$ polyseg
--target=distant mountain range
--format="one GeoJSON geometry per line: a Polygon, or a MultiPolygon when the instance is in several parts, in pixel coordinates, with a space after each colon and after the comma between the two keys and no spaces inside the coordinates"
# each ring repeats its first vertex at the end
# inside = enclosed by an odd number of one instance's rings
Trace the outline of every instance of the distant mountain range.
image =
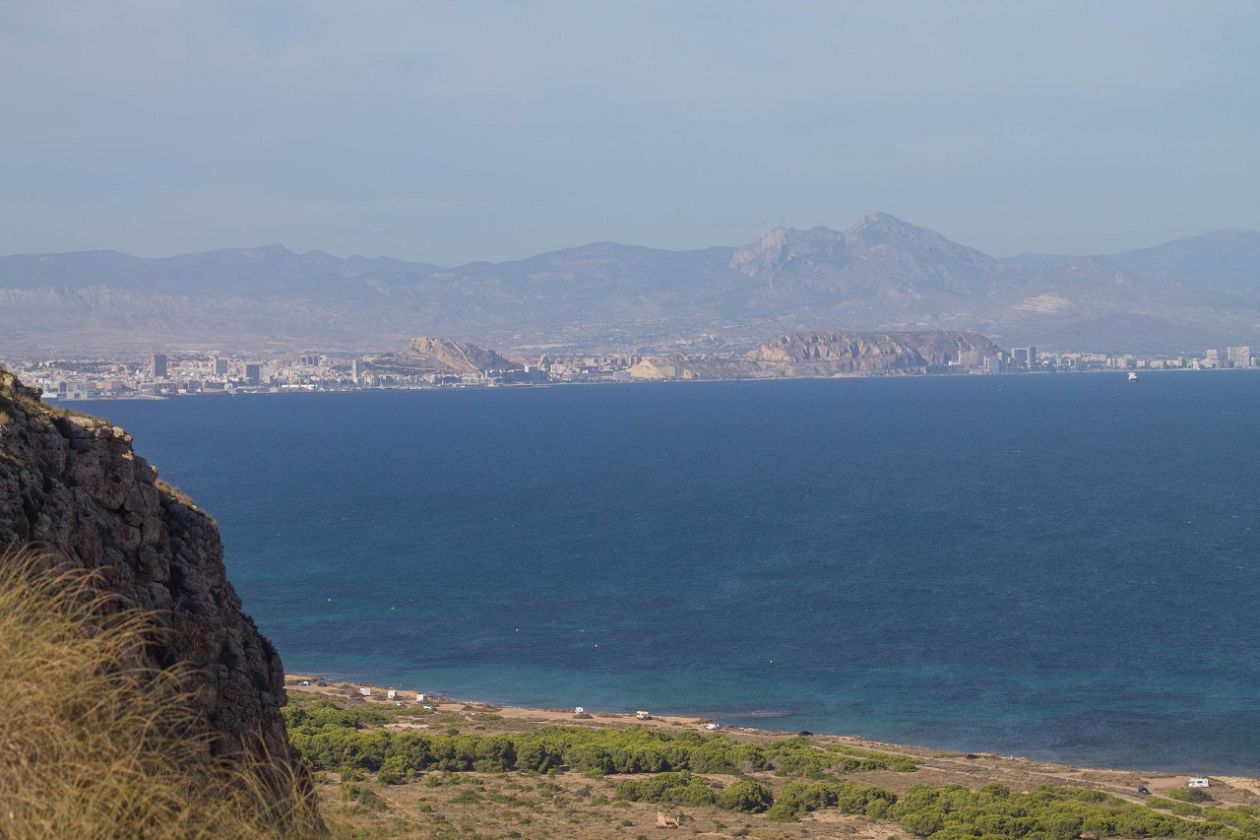
{"type": "Polygon", "coordinates": [[[1033,255],[998,259],[888,215],[875,212],[845,230],[776,228],[749,245],[679,252],[598,242],[503,263],[477,262],[454,268],[383,258],[337,257],[318,251],[296,254],[278,245],[151,259],[104,251],[0,257],[0,353],[8,355],[95,354],[198,349],[260,352],[305,349],[369,351],[404,345],[414,335],[447,335],[526,353],[562,348],[619,351],[743,351],[778,333],[847,330],[970,330],[1004,343],[1106,351],[1179,351],[1233,343],[1260,343],[1260,231],[1226,230],[1104,256],[1033,255]]]}

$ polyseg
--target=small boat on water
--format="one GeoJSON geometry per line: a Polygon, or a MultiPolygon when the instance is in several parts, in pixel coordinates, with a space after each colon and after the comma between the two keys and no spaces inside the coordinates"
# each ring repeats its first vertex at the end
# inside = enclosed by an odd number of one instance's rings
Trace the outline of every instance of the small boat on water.
{"type": "Polygon", "coordinates": [[[1127,382],[1134,382],[1138,381],[1138,374],[1134,371],[1128,371],[1127,382]]]}

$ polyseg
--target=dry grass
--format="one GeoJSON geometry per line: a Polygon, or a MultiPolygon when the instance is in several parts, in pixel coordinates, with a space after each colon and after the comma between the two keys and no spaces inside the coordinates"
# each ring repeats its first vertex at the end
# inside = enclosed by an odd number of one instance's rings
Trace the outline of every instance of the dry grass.
{"type": "MultiPolygon", "coordinates": [[[[338,826],[338,836],[355,840],[395,840],[399,838],[431,838],[435,840],[667,840],[703,838],[710,840],[902,840],[909,836],[894,823],[824,811],[797,822],[774,822],[761,815],[743,814],[711,806],[697,807],[621,801],[615,798],[616,783],[626,777],[591,779],[570,773],[538,776],[514,773],[435,773],[405,785],[381,785],[368,778],[357,782],[339,780],[332,774],[324,774],[316,781],[324,814],[338,826]],[[681,828],[659,828],[656,814],[684,815],[681,828]]],[[[727,785],[733,778],[713,775],[712,779],[727,785]]]]}
{"type": "Polygon", "coordinates": [[[151,617],[99,593],[93,573],[55,567],[48,558],[25,550],[0,553],[0,838],[73,837],[82,840],[113,838],[231,838],[235,839],[309,837],[320,832],[320,821],[300,781],[284,762],[215,760],[178,672],[144,666],[144,640],[155,631],[151,617]]]}

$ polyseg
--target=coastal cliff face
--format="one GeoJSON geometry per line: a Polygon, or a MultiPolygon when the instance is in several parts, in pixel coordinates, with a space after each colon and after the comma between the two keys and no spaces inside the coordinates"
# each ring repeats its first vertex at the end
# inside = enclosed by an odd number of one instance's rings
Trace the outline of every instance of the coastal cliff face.
{"type": "Polygon", "coordinates": [[[504,358],[496,352],[470,343],[446,339],[421,337],[413,339],[402,351],[371,357],[370,362],[373,369],[381,372],[420,373],[433,373],[445,375],[472,375],[491,370],[505,370],[520,369],[519,365],[504,358]]]}
{"type": "Polygon", "coordinates": [[[217,523],[182,494],[158,479],[156,470],[132,450],[131,436],[105,421],[50,408],[6,371],[0,368],[0,547],[28,544],[45,549],[80,567],[101,570],[103,587],[129,605],[154,611],[159,629],[149,650],[154,666],[188,668],[189,685],[217,755],[264,751],[271,759],[288,760],[291,754],[279,708],[284,702],[283,665],[275,650],[241,610],[241,602],[226,576],[217,523]]]}
{"type": "Polygon", "coordinates": [[[787,334],[765,342],[749,352],[736,356],[691,357],[676,354],[645,357],[629,371],[635,379],[714,379],[830,376],[925,372],[934,368],[978,366],[988,356],[1001,352],[992,341],[976,333],[955,331],[924,331],[920,332],[819,332],[787,334]]]}
{"type": "Polygon", "coordinates": [[[816,370],[820,373],[868,373],[889,370],[909,370],[974,361],[1000,351],[990,340],[974,333],[946,331],[920,332],[832,332],[785,335],[768,341],[742,357],[747,360],[759,363],[785,366],[799,372],[816,370]]]}

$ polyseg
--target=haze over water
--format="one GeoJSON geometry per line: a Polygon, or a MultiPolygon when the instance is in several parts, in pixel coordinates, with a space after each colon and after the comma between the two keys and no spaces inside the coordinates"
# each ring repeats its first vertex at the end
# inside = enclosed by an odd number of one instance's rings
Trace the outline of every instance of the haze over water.
{"type": "Polygon", "coordinates": [[[520,704],[708,714],[723,722],[854,734],[952,749],[987,750],[1098,765],[1260,773],[1260,446],[1260,376],[1240,373],[1146,375],[1131,385],[1120,374],[717,383],[186,399],[91,404],[89,409],[129,428],[140,450],[220,521],[232,580],[261,629],[278,646],[288,669],[520,704]]]}

